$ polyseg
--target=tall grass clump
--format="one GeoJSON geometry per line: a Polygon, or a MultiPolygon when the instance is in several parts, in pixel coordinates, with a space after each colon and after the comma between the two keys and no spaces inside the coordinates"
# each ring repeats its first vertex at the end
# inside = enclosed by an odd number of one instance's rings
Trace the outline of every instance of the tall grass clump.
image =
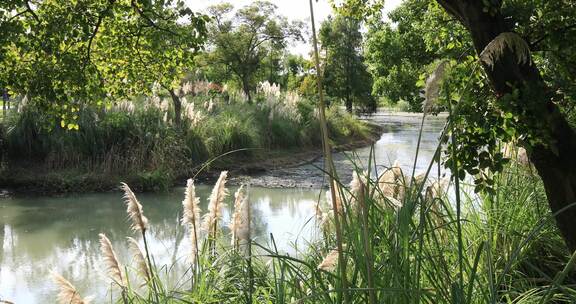
{"type": "MultiPolygon", "coordinates": [[[[461,198],[460,233],[457,224],[458,216],[454,199],[454,183],[429,177],[413,179],[393,167],[382,170],[370,160],[365,167],[358,166],[354,169],[352,181],[348,186],[335,179],[337,210],[333,208],[331,194],[319,201],[317,214],[311,214],[309,225],[314,225],[321,237],[310,242],[308,248],[296,255],[290,255],[277,251],[273,235],[266,244],[255,242],[251,236],[251,211],[248,187],[239,187],[232,199],[225,196],[227,172],[223,172],[208,199],[210,208],[203,214],[199,209],[193,180],[189,180],[183,194],[182,221],[187,227],[191,251],[188,259],[176,260],[189,268],[173,287],[161,275],[164,269],[175,269],[174,265],[156,265],[145,237],[153,227],[144,214],[144,207],[127,185],[123,185],[128,217],[138,240],[129,237],[128,244],[133,260],[120,261],[106,236],[100,235],[101,250],[112,284],[110,288],[118,288],[115,301],[125,303],[342,303],[338,288],[345,279],[349,303],[572,303],[575,299],[572,253],[567,252],[554,225],[553,216],[546,212],[546,200],[541,183],[526,165],[513,162],[501,173],[495,176],[494,191],[474,195],[464,190],[461,198]],[[219,213],[223,203],[235,207],[227,229],[219,213]],[[342,248],[338,249],[335,233],[335,215],[340,214],[342,248]],[[417,193],[400,200],[394,198],[396,187],[405,187],[404,193],[417,193]],[[382,183],[382,177],[389,172],[404,176],[389,183],[382,183]],[[342,261],[347,265],[343,279],[340,268],[342,261]],[[412,183],[403,183],[402,180],[418,180],[412,183]],[[197,227],[204,218],[202,230],[197,227]]],[[[71,283],[60,280],[61,289],[66,291],[65,300],[83,301],[71,283]]]]}
{"type": "MultiPolygon", "coordinates": [[[[230,154],[214,164],[227,168],[237,160],[248,161],[261,158],[271,152],[298,148],[317,149],[320,145],[320,124],[312,101],[292,92],[281,91],[279,86],[265,82],[260,84],[254,103],[248,103],[242,96],[231,91],[216,91],[210,88],[214,84],[198,82],[185,85],[178,93],[182,104],[181,121],[175,124],[173,104],[159,91],[157,95],[136,97],[131,100],[118,101],[103,107],[79,106],[74,117],[78,128],[62,127],[54,116],[28,103],[10,111],[3,123],[4,132],[1,143],[6,167],[0,175],[8,183],[57,191],[108,190],[122,180],[129,181],[135,189],[151,190],[166,189],[177,181],[195,174],[198,167],[209,160],[230,154]],[[96,189],[89,188],[92,183],[96,189]]],[[[364,140],[371,135],[363,131],[368,127],[346,113],[342,113],[335,106],[330,111],[331,138],[340,144],[352,139],[364,140]]]]}

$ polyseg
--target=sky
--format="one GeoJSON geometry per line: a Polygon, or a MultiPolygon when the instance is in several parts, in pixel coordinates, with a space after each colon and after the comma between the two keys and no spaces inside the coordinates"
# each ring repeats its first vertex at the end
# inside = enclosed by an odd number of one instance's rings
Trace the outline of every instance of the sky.
{"type": "MultiPolygon", "coordinates": [[[[290,20],[300,20],[308,22],[310,17],[309,12],[309,0],[269,0],[278,7],[278,14],[285,16],[290,20]]],[[[232,4],[236,7],[241,7],[252,2],[249,0],[230,0],[226,1],[216,0],[185,0],[189,7],[195,11],[203,11],[209,6],[223,2],[228,2],[232,4]]],[[[319,0],[314,2],[314,11],[316,22],[316,28],[319,29],[319,24],[329,16],[333,12],[328,1],[329,0],[319,0]]],[[[290,46],[289,52],[307,56],[311,49],[309,42],[301,42],[290,46]]],[[[402,0],[385,0],[384,16],[400,4],[402,0]]]]}

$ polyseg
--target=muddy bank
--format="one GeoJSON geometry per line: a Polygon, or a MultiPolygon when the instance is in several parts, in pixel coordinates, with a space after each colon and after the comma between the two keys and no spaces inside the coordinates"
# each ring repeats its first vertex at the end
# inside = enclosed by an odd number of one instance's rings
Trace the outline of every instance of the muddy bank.
{"type": "MultiPolygon", "coordinates": [[[[387,167],[398,161],[401,167],[408,172],[412,169],[422,116],[414,113],[394,113],[381,111],[364,118],[373,124],[378,125],[378,132],[374,133],[371,142],[365,142],[357,146],[352,145],[343,149],[342,147],[332,155],[338,177],[343,184],[350,182],[355,165],[366,169],[372,151],[372,157],[371,172],[376,175],[387,167]]],[[[273,168],[261,173],[237,175],[232,179],[232,183],[244,183],[256,186],[271,188],[327,188],[327,182],[325,174],[323,174],[324,160],[322,156],[318,156],[296,166],[286,166],[279,168],[273,168]]],[[[434,153],[438,142],[438,137],[445,123],[446,114],[427,117],[423,132],[418,161],[416,165],[416,172],[422,173],[427,167],[434,153]]]]}
{"type": "MultiPolygon", "coordinates": [[[[323,156],[322,149],[320,147],[312,149],[308,148],[302,149],[296,149],[280,151],[269,151],[261,153],[249,159],[241,160],[235,159],[229,162],[221,163],[215,166],[216,171],[227,170],[234,174],[245,175],[252,175],[274,170],[297,167],[311,163],[317,160],[323,156]]],[[[332,152],[348,151],[359,148],[369,146],[377,141],[385,130],[381,126],[374,124],[369,124],[369,131],[365,138],[357,138],[347,142],[338,144],[332,143],[332,152]]]]}
{"type": "MultiPolygon", "coordinates": [[[[118,190],[118,185],[122,182],[126,182],[136,191],[142,192],[149,191],[164,191],[176,186],[185,186],[186,179],[193,176],[166,176],[159,172],[136,173],[128,176],[113,175],[96,172],[85,172],[80,170],[42,171],[33,165],[5,172],[0,177],[0,197],[12,195],[56,195],[70,193],[109,192],[118,190]]],[[[214,181],[222,170],[229,170],[231,179],[229,183],[233,185],[247,181],[246,177],[259,177],[275,171],[305,166],[323,158],[321,148],[314,148],[266,151],[262,150],[255,150],[250,157],[237,157],[232,154],[217,160],[196,173],[195,178],[199,183],[210,183],[214,181]]],[[[340,144],[334,144],[334,152],[350,150],[371,145],[379,139],[384,130],[379,125],[368,123],[369,132],[340,144]]],[[[270,183],[270,187],[296,187],[296,184],[286,181],[286,185],[277,185],[277,183],[270,183]]],[[[268,186],[264,182],[261,186],[268,186]]]]}

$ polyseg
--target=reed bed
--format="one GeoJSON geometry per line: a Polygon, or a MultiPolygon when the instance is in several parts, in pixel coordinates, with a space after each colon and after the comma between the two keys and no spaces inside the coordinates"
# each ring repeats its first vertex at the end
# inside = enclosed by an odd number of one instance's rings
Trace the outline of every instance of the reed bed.
{"type": "MultiPolygon", "coordinates": [[[[318,149],[320,140],[319,121],[314,110],[314,101],[301,97],[295,92],[281,92],[277,86],[262,84],[266,89],[255,95],[258,99],[252,104],[245,103],[238,95],[231,92],[190,95],[181,95],[182,107],[182,122],[178,125],[173,122],[174,110],[169,100],[160,95],[136,97],[132,100],[118,101],[108,107],[79,107],[77,114],[78,130],[64,130],[54,118],[31,105],[10,112],[0,127],[1,154],[3,167],[0,173],[0,182],[15,188],[21,185],[53,192],[111,190],[121,181],[126,181],[136,190],[166,190],[179,180],[195,174],[195,170],[209,160],[227,154],[218,167],[227,168],[235,164],[238,159],[244,161],[258,158],[264,153],[304,147],[308,149],[318,149]]],[[[333,140],[342,144],[350,139],[361,140],[370,138],[370,127],[334,106],[327,114],[333,140]]]]}
{"type": "MultiPolygon", "coordinates": [[[[546,202],[538,180],[523,163],[513,163],[495,181],[495,192],[471,195],[464,191],[462,198],[461,231],[458,232],[453,182],[426,177],[412,178],[400,170],[398,164],[383,169],[370,162],[371,168],[355,168],[351,185],[343,185],[336,178],[340,211],[334,212],[329,196],[318,201],[318,214],[311,214],[309,225],[314,225],[321,237],[296,257],[277,251],[273,235],[267,244],[257,243],[251,239],[251,211],[248,187],[243,186],[231,197],[226,195],[227,172],[223,171],[208,200],[211,206],[204,213],[199,209],[193,180],[189,180],[183,194],[182,217],[191,244],[189,258],[176,262],[188,264],[188,269],[176,286],[169,286],[158,274],[173,266],[155,264],[146,236],[153,227],[148,223],[143,206],[127,185],[123,184],[127,213],[134,235],[129,237],[126,244],[133,254],[130,260],[120,261],[107,237],[100,233],[102,258],[116,296],[110,303],[342,303],[335,286],[342,286],[339,268],[339,253],[346,264],[348,303],[369,303],[370,296],[377,303],[570,303],[576,300],[575,282],[572,269],[575,258],[565,250],[554,226],[552,216],[541,212],[546,202]],[[341,253],[337,248],[334,230],[334,216],[340,212],[343,245],[341,253]],[[234,210],[227,230],[219,214],[221,204],[233,204],[234,210]],[[388,184],[381,181],[390,172],[403,176],[388,184]],[[406,194],[403,199],[394,198],[399,186],[406,194]],[[460,256],[458,246],[463,246],[460,256]]],[[[70,282],[60,276],[54,275],[60,290],[59,303],[88,303],[70,282]]]]}

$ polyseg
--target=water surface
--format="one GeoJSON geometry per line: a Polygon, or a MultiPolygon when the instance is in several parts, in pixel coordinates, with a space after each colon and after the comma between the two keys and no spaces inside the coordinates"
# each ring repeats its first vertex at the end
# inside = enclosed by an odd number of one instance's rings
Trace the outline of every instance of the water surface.
{"type": "MultiPolygon", "coordinates": [[[[56,289],[49,277],[50,271],[54,270],[66,277],[76,285],[82,295],[94,295],[96,303],[108,303],[110,295],[104,268],[99,251],[98,233],[106,233],[111,240],[121,261],[130,261],[125,240],[126,236],[134,236],[129,228],[121,193],[116,192],[52,197],[22,197],[0,198],[0,299],[27,304],[54,302],[56,289]]],[[[295,255],[306,248],[306,243],[315,239],[318,233],[314,227],[314,209],[326,183],[319,168],[323,167],[323,160],[319,159],[313,163],[293,168],[272,171],[260,176],[247,177],[247,181],[253,185],[250,189],[250,197],[253,208],[253,233],[257,242],[266,243],[272,233],[280,250],[295,255]],[[280,185],[293,188],[267,188],[266,185],[280,185]]],[[[186,262],[190,247],[183,228],[179,223],[184,188],[176,188],[168,193],[137,194],[144,207],[144,212],[150,221],[150,247],[157,265],[174,265],[173,277],[166,279],[174,287],[188,266],[186,262]]],[[[386,131],[374,146],[375,159],[378,165],[390,167],[397,159],[406,172],[410,171],[414,158],[420,123],[420,116],[401,116],[378,113],[368,119],[383,126],[386,131]]],[[[422,172],[427,167],[436,148],[438,135],[444,123],[444,119],[431,117],[426,121],[416,172],[422,172]]],[[[352,168],[345,153],[337,153],[334,157],[339,174],[345,181],[349,179],[352,168]]],[[[226,226],[230,217],[233,191],[237,188],[231,187],[226,207],[223,211],[224,234],[228,233],[226,226]]],[[[205,211],[210,189],[209,185],[198,185],[197,190],[205,211]]],[[[358,159],[366,165],[370,147],[355,150],[358,159]]]]}

